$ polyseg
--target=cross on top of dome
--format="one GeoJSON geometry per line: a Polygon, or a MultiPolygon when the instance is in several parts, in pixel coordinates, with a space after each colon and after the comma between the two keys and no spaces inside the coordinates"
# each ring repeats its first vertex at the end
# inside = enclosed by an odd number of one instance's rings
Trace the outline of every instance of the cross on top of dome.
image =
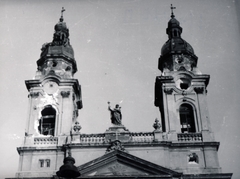
{"type": "Polygon", "coordinates": [[[173,9],[176,9],[176,7],[173,7],[172,3],[170,8],[171,10],[171,18],[174,18],[175,16],[173,12],[173,9]]]}
{"type": "Polygon", "coordinates": [[[60,22],[63,22],[64,18],[63,20],[63,12],[65,11],[64,7],[62,7],[61,14],[60,22]]]}

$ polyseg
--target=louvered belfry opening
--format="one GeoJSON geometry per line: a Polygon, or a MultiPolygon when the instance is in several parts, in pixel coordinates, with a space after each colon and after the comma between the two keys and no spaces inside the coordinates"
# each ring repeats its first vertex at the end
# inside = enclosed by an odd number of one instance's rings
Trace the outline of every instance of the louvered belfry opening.
{"type": "Polygon", "coordinates": [[[190,133],[188,132],[192,133],[196,132],[195,122],[194,118],[194,114],[193,107],[189,104],[182,104],[179,109],[180,118],[181,128],[181,132],[184,133],[190,133]]]}

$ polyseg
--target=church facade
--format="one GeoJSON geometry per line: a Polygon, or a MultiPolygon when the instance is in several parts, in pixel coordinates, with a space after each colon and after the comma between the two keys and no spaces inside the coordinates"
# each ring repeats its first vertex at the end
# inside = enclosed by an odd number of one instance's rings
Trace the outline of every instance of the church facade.
{"type": "Polygon", "coordinates": [[[83,107],[82,102],[81,86],[74,75],[77,71],[77,64],[74,57],[74,52],[69,40],[69,30],[64,22],[63,15],[55,26],[53,41],[43,45],[40,58],[37,62],[37,71],[34,80],[25,80],[26,86],[29,92],[29,106],[27,123],[23,146],[17,148],[19,155],[19,169],[16,174],[16,178],[61,178],[63,173],[68,170],[68,166],[72,166],[73,172],[78,172],[75,177],[82,178],[137,178],[186,179],[190,178],[199,179],[220,178],[231,179],[232,173],[222,173],[218,158],[219,142],[215,141],[211,128],[207,105],[207,88],[210,76],[200,72],[197,66],[198,59],[191,45],[181,38],[182,28],[172,12],[166,31],[169,39],[162,47],[158,65],[161,75],[156,77],[155,88],[155,106],[160,109],[161,121],[157,119],[153,125],[154,130],[147,132],[131,132],[121,123],[121,109],[119,105],[112,109],[109,102],[112,125],[104,133],[92,134],[80,134],[81,127],[78,120],[78,111],[83,107]]]}

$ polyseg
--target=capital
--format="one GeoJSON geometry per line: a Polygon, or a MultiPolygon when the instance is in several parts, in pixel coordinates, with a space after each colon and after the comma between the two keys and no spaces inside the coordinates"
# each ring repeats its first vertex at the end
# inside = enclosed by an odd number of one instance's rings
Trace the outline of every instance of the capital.
{"type": "Polygon", "coordinates": [[[29,95],[33,98],[37,98],[40,94],[40,92],[30,92],[30,94],[29,95]]]}
{"type": "Polygon", "coordinates": [[[172,94],[173,90],[173,88],[165,88],[164,91],[166,94],[172,94]]]}
{"type": "Polygon", "coordinates": [[[195,86],[194,91],[199,94],[203,94],[205,90],[205,88],[203,87],[196,87],[195,86]]]}
{"type": "Polygon", "coordinates": [[[61,94],[63,98],[68,98],[70,94],[70,91],[61,91],[61,94]]]}

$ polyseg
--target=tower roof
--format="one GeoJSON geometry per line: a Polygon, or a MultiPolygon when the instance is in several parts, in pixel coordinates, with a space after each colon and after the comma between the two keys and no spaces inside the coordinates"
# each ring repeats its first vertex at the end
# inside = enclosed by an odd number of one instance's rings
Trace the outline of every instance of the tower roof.
{"type": "Polygon", "coordinates": [[[173,9],[177,9],[171,5],[171,9],[172,13],[171,14],[171,18],[168,23],[168,28],[167,26],[166,32],[168,35],[168,40],[162,47],[161,51],[161,55],[159,59],[159,70],[164,71],[162,70],[166,69],[170,71],[176,71],[188,70],[192,71],[194,69],[193,68],[197,67],[197,61],[198,57],[194,54],[194,50],[190,44],[183,39],[181,38],[182,30],[183,30],[181,26],[180,27],[180,22],[176,19],[174,13],[173,14],[173,9]],[[175,63],[177,62],[178,64],[175,63]]]}
{"type": "Polygon", "coordinates": [[[173,7],[171,3],[171,10],[172,12],[170,18],[171,16],[171,18],[168,23],[168,28],[167,26],[166,33],[167,33],[169,38],[168,40],[163,46],[161,50],[161,54],[162,56],[170,53],[172,54],[173,53],[183,54],[185,53],[189,54],[194,55],[194,51],[191,45],[183,39],[181,37],[182,31],[182,27],[180,26],[180,22],[176,19],[174,13],[173,14],[173,9],[176,9],[176,7],[173,7]]]}
{"type": "Polygon", "coordinates": [[[42,48],[42,52],[40,56],[40,58],[37,62],[38,66],[40,66],[44,63],[47,58],[62,58],[68,62],[72,64],[73,68],[73,72],[74,74],[77,70],[77,67],[76,62],[74,58],[74,51],[71,45],[70,46],[69,33],[69,29],[68,29],[66,24],[64,21],[63,17],[63,13],[65,10],[63,7],[61,11],[61,16],[58,23],[54,26],[54,29],[55,31],[53,35],[53,39],[52,42],[43,44],[42,48]]]}

